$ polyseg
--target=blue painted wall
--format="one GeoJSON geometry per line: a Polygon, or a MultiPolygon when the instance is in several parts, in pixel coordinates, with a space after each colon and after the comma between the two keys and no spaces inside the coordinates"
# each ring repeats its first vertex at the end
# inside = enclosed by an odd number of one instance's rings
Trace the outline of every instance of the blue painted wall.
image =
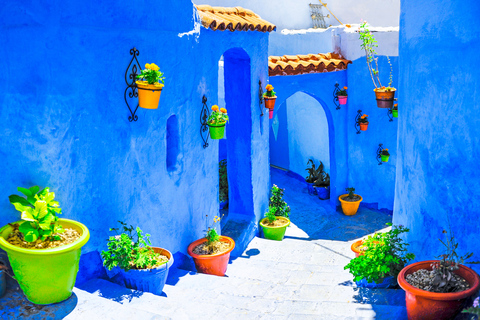
{"type": "MultiPolygon", "coordinates": [[[[288,138],[289,140],[288,121],[287,112],[288,98],[284,103],[275,107],[277,109],[274,117],[271,121],[269,138],[270,140],[269,144],[270,148],[270,163],[281,168],[290,169],[290,164],[289,160],[290,156],[289,143],[288,138]],[[275,137],[274,127],[277,127],[276,131],[277,135],[275,137]]],[[[268,116],[268,111],[269,110],[265,109],[265,115],[268,116]]]]}
{"type": "MultiPolygon", "coordinates": [[[[211,140],[208,149],[202,149],[199,124],[202,96],[207,95],[209,106],[218,102],[218,62],[223,53],[233,48],[242,48],[244,57],[248,57],[247,74],[252,83],[266,82],[268,34],[257,32],[215,32],[200,27],[191,1],[147,1],[140,3],[125,1],[88,1],[80,3],[54,1],[47,5],[30,2],[6,1],[0,16],[0,50],[5,68],[3,92],[0,98],[0,158],[5,169],[0,191],[0,220],[3,224],[19,219],[19,214],[8,201],[8,195],[16,192],[16,186],[51,186],[63,209],[63,217],[81,221],[89,227],[92,237],[82,252],[89,253],[104,249],[109,227],[114,227],[119,219],[138,226],[151,235],[152,244],[177,252],[186,252],[187,244],[203,236],[205,214],[212,218],[218,211],[218,175],[219,143],[211,140]],[[142,64],[155,62],[166,75],[165,85],[158,110],[138,109],[138,121],[130,124],[123,94],[126,87],[124,75],[131,58],[129,51],[134,46],[140,50],[139,60],[142,64]],[[167,146],[167,121],[171,116],[173,141],[167,146]],[[167,165],[167,149],[178,154],[169,158],[167,165]]],[[[242,143],[250,147],[235,150],[237,156],[242,156],[250,173],[248,190],[249,198],[249,216],[258,221],[267,208],[270,184],[268,158],[268,132],[259,129],[268,125],[268,119],[261,117],[258,102],[258,86],[243,85],[240,95],[233,82],[227,89],[240,100],[245,116],[233,107],[229,126],[242,128],[242,143]]],[[[94,254],[91,261],[98,261],[94,254]]]]}
{"type": "Polygon", "coordinates": [[[401,2],[400,41],[400,75],[399,96],[401,103],[399,111],[398,145],[394,219],[395,224],[403,224],[411,229],[407,236],[411,249],[417,256],[417,260],[431,259],[443,252],[438,238],[444,239],[442,232],[444,228],[448,230],[448,219],[459,243],[459,253],[475,252],[474,260],[480,260],[478,252],[480,199],[477,195],[480,185],[480,174],[478,167],[480,136],[480,100],[478,92],[480,85],[480,74],[477,67],[480,63],[480,26],[478,22],[480,7],[477,1],[450,1],[430,0],[422,1],[406,0],[401,2]]]}

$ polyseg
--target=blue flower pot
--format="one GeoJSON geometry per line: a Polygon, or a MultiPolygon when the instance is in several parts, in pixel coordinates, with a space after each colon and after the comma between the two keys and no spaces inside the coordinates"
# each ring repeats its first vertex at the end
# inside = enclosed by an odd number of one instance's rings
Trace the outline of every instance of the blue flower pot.
{"type": "Polygon", "coordinates": [[[161,295],[168,275],[168,271],[174,261],[172,254],[168,250],[156,247],[152,247],[155,252],[162,254],[170,258],[168,262],[154,269],[132,269],[128,271],[124,271],[123,269],[118,269],[118,273],[111,280],[116,283],[131,289],[152,293],[157,295],[161,295]]]}
{"type": "Polygon", "coordinates": [[[389,276],[384,278],[382,282],[378,284],[374,282],[369,283],[364,279],[359,280],[361,281],[355,281],[357,287],[372,288],[388,288],[395,287],[397,284],[397,279],[393,277],[389,276]]]}
{"type": "Polygon", "coordinates": [[[326,187],[315,187],[317,195],[320,200],[325,200],[330,199],[330,186],[326,187]]]}
{"type": "Polygon", "coordinates": [[[308,192],[310,195],[315,195],[317,194],[315,189],[313,185],[313,183],[310,183],[306,182],[307,186],[308,192]]]}
{"type": "Polygon", "coordinates": [[[6,288],[6,279],[5,272],[4,270],[0,270],[0,298],[5,294],[6,288]]]}

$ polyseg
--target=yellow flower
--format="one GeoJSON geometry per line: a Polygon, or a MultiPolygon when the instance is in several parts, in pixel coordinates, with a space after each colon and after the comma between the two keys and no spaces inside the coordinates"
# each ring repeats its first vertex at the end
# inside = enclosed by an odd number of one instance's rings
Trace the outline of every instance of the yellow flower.
{"type": "Polygon", "coordinates": [[[345,86],[342,88],[345,90],[349,89],[345,86]]]}
{"type": "Polygon", "coordinates": [[[227,113],[227,110],[224,108],[220,108],[220,111],[223,113],[227,113]]]}
{"type": "Polygon", "coordinates": [[[150,69],[151,67],[151,65],[147,63],[146,65],[145,63],[145,69],[150,69]]]}
{"type": "Polygon", "coordinates": [[[268,91],[272,91],[273,90],[273,86],[270,84],[269,83],[266,87],[267,92],[268,91]]]}
{"type": "Polygon", "coordinates": [[[219,109],[218,105],[214,105],[211,107],[212,111],[218,111],[219,109]]]}
{"type": "Polygon", "coordinates": [[[158,71],[160,69],[156,64],[152,63],[151,65],[150,63],[150,69],[156,71],[158,71]]]}

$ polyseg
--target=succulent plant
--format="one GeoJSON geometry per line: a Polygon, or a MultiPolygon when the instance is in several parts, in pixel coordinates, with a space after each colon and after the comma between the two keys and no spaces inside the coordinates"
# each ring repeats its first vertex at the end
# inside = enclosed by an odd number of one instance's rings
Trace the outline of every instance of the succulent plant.
{"type": "Polygon", "coordinates": [[[307,183],[312,183],[315,185],[313,186],[322,187],[328,187],[330,184],[330,178],[329,174],[324,171],[324,166],[322,162],[320,161],[318,168],[316,166],[313,159],[309,159],[308,163],[307,161],[307,166],[311,163],[311,167],[306,169],[307,172],[308,170],[309,175],[305,178],[307,183]]]}

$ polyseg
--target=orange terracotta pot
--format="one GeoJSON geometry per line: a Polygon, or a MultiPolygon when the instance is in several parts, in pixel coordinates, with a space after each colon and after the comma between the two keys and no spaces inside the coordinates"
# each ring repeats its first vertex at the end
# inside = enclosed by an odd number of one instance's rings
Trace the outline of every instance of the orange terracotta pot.
{"type": "Polygon", "coordinates": [[[235,245],[234,240],[229,237],[225,236],[220,236],[220,241],[229,243],[230,247],[227,251],[219,254],[207,255],[200,255],[193,253],[193,249],[197,246],[207,241],[205,238],[200,239],[193,242],[189,245],[187,250],[189,255],[193,258],[197,271],[201,273],[210,274],[220,276],[224,276],[229,262],[230,252],[234,249],[235,245]]]}
{"type": "Polygon", "coordinates": [[[363,241],[364,240],[359,240],[355,242],[351,245],[351,250],[354,252],[356,257],[359,257],[360,255],[364,255],[363,251],[360,250],[360,246],[362,245],[363,241]]]}
{"type": "Polygon", "coordinates": [[[398,283],[406,293],[406,303],[408,318],[410,320],[434,320],[453,319],[465,307],[470,297],[474,296],[480,290],[480,283],[477,274],[471,269],[463,265],[459,265],[460,269],[453,272],[459,275],[469,283],[470,289],[464,291],[452,293],[439,293],[431,292],[416,288],[408,283],[404,278],[409,274],[421,269],[432,270],[431,264],[440,261],[436,260],[431,260],[414,263],[402,269],[398,276],[398,283]]]}
{"type": "Polygon", "coordinates": [[[342,210],[345,215],[349,216],[354,215],[357,213],[360,203],[363,199],[361,196],[355,194],[355,196],[359,196],[360,198],[360,200],[353,202],[343,200],[341,199],[345,196],[348,196],[348,194],[343,194],[338,198],[341,203],[342,210]]]}
{"type": "Polygon", "coordinates": [[[273,110],[275,105],[276,98],[277,98],[276,96],[272,97],[268,97],[264,96],[265,106],[265,108],[273,110]]]}
{"type": "Polygon", "coordinates": [[[367,131],[368,127],[368,123],[369,125],[368,121],[367,123],[359,123],[360,127],[360,130],[363,131],[367,131]]]}
{"type": "Polygon", "coordinates": [[[391,91],[377,91],[377,89],[374,89],[376,97],[377,103],[377,107],[382,108],[392,108],[393,106],[394,98],[396,89],[392,89],[391,91]]]}
{"type": "Polygon", "coordinates": [[[136,81],[138,92],[139,106],[143,108],[150,109],[157,109],[159,103],[161,92],[164,86],[163,84],[155,85],[145,84],[139,81],[136,81]]]}

